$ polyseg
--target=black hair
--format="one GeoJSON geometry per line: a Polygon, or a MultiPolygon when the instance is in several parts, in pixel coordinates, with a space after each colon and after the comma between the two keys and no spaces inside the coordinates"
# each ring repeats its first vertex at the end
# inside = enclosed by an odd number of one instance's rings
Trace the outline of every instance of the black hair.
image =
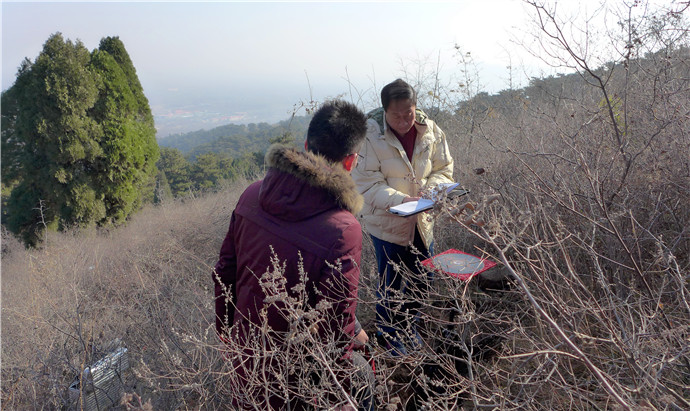
{"type": "Polygon", "coordinates": [[[396,80],[384,86],[381,92],[381,96],[382,106],[386,111],[391,101],[396,100],[405,100],[410,99],[416,107],[417,99],[417,95],[414,89],[408,83],[401,79],[396,79],[396,80]]]}
{"type": "Polygon", "coordinates": [[[329,161],[336,162],[341,161],[347,156],[355,152],[365,136],[366,130],[366,118],[363,112],[351,103],[341,100],[333,100],[324,103],[314,114],[307,131],[307,142],[308,150],[326,157],[329,161]]]}

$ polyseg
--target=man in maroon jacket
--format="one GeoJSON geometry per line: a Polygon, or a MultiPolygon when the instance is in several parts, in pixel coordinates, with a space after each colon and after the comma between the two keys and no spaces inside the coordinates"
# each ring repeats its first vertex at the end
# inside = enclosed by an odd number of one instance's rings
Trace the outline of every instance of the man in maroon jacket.
{"type": "MultiPolygon", "coordinates": [[[[362,245],[362,229],[353,214],[359,211],[363,202],[350,175],[366,132],[366,117],[352,104],[337,100],[324,104],[314,115],[309,125],[304,152],[282,145],[273,145],[266,154],[267,172],[264,179],[249,186],[241,196],[231,218],[228,233],[223,243],[213,277],[215,284],[216,330],[223,340],[242,348],[243,354],[233,358],[244,398],[235,398],[236,406],[242,407],[251,403],[260,407],[283,408],[289,402],[292,409],[313,406],[324,398],[304,399],[291,384],[298,384],[300,372],[285,372],[286,376],[270,375],[277,387],[252,387],[259,357],[266,358],[266,343],[273,354],[298,341],[316,341],[335,352],[338,364],[351,364],[356,335],[363,339],[355,317],[362,245]]],[[[341,389],[336,392],[348,392],[349,379],[333,373],[317,373],[320,381],[341,389]]],[[[275,355],[259,372],[281,374],[275,355]]],[[[291,367],[301,367],[299,362],[291,367]]]]}

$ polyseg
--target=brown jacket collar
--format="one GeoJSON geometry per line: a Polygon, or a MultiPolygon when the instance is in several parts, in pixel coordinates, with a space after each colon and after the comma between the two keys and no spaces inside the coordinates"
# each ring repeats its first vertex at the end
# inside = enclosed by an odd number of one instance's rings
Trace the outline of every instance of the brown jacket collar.
{"type": "Polygon", "coordinates": [[[363,205],[363,198],[357,191],[356,186],[349,173],[338,163],[332,163],[322,156],[309,152],[303,152],[289,146],[274,143],[268,150],[265,157],[265,161],[268,166],[293,175],[313,186],[322,188],[332,194],[340,207],[349,211],[354,214],[360,211],[363,205]]]}

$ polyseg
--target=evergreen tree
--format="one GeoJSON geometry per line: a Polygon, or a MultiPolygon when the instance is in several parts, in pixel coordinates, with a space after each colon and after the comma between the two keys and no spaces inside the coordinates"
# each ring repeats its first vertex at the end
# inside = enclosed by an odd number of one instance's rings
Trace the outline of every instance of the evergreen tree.
{"type": "Polygon", "coordinates": [[[159,155],[152,114],[130,59],[118,37],[108,37],[101,41],[99,49],[93,52],[91,61],[92,69],[100,78],[99,97],[91,112],[92,116],[102,128],[102,141],[103,155],[98,158],[96,164],[95,184],[102,195],[106,208],[106,218],[109,222],[120,223],[144,202],[152,202],[157,171],[155,165],[159,155]]]}
{"type": "Polygon", "coordinates": [[[154,198],[154,203],[159,204],[167,200],[174,198],[174,196],[166,175],[165,172],[159,169],[156,178],[156,188],[154,198]]]}
{"type": "Polygon", "coordinates": [[[98,197],[90,187],[89,169],[95,158],[103,152],[97,142],[99,134],[98,126],[86,113],[95,103],[98,91],[96,79],[89,69],[90,54],[81,42],[64,41],[60,33],[50,37],[44,45],[43,50],[33,64],[26,64],[21,68],[11,92],[16,98],[16,117],[14,121],[14,138],[21,143],[21,151],[17,153],[18,171],[21,175],[19,184],[13,189],[7,205],[7,224],[11,230],[22,234],[27,242],[35,243],[39,231],[49,225],[86,224],[97,221],[105,216],[105,206],[87,200],[98,197]]]}
{"type": "Polygon", "coordinates": [[[208,190],[218,186],[218,185],[223,178],[223,172],[220,165],[221,157],[215,153],[206,153],[197,157],[195,162],[191,168],[191,179],[197,189],[204,190],[208,190]]]}
{"type": "Polygon", "coordinates": [[[192,185],[189,175],[190,165],[184,157],[181,151],[175,148],[161,147],[160,158],[158,162],[158,167],[165,176],[168,184],[172,193],[176,197],[182,195],[188,191],[192,185]]]}
{"type": "Polygon", "coordinates": [[[0,123],[1,127],[1,146],[0,151],[1,157],[0,161],[2,180],[2,187],[3,205],[6,196],[9,192],[17,183],[19,179],[21,164],[19,161],[19,155],[21,152],[22,146],[21,142],[15,136],[15,126],[17,115],[17,101],[15,88],[11,88],[2,93],[0,105],[1,117],[0,123]]]}
{"type": "MultiPolygon", "coordinates": [[[[42,230],[48,227],[61,229],[73,226],[84,226],[122,221],[144,201],[152,198],[158,153],[152,116],[135,72],[121,42],[116,38],[103,39],[102,46],[117,52],[117,58],[101,48],[90,53],[81,42],[65,41],[59,32],[47,39],[42,51],[33,63],[26,60],[20,68],[15,84],[3,96],[3,103],[8,102],[7,111],[3,106],[3,150],[3,173],[6,160],[9,175],[17,180],[7,203],[5,221],[9,230],[22,235],[27,244],[35,244],[42,230]]],[[[3,174],[3,186],[9,182],[3,174]]]]}

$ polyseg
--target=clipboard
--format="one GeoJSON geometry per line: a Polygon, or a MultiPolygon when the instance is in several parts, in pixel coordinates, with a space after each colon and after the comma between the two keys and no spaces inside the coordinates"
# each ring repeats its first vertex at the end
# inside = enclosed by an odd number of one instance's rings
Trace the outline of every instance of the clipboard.
{"type": "Polygon", "coordinates": [[[465,195],[470,191],[460,187],[459,183],[442,183],[437,186],[435,190],[432,191],[432,199],[422,198],[417,201],[406,202],[389,208],[388,212],[399,216],[408,217],[425,211],[433,208],[437,201],[444,196],[447,198],[453,198],[465,195]]]}

